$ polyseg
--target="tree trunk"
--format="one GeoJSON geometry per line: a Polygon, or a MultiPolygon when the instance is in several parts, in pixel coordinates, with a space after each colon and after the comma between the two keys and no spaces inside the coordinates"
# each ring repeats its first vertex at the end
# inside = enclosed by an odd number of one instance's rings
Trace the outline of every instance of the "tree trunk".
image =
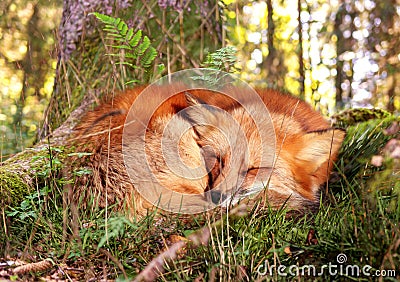
{"type": "Polygon", "coordinates": [[[13,145],[14,149],[21,145],[22,147],[23,141],[18,138],[23,138],[23,123],[24,115],[23,110],[26,105],[26,99],[29,95],[28,96],[28,91],[30,87],[35,87],[35,95],[39,95],[39,87],[37,81],[33,81],[33,77],[40,81],[43,81],[43,78],[39,79],[40,74],[35,77],[33,73],[38,70],[36,69],[39,63],[37,59],[34,58],[35,54],[40,54],[41,44],[42,42],[37,40],[37,32],[40,28],[38,27],[39,21],[39,13],[38,4],[36,3],[33,7],[33,12],[28,24],[27,29],[28,42],[27,43],[27,51],[24,57],[20,62],[21,68],[23,72],[22,89],[19,97],[16,103],[16,111],[13,117],[13,123],[15,127],[14,129],[16,133],[16,138],[12,140],[13,145]]]}
{"type": "Polygon", "coordinates": [[[337,110],[344,108],[343,97],[343,92],[342,88],[343,78],[343,60],[339,57],[344,51],[344,42],[343,44],[344,39],[343,34],[340,28],[342,21],[342,14],[345,8],[342,0],[340,3],[339,9],[337,13],[335,18],[334,31],[334,35],[336,35],[336,75],[335,84],[336,92],[335,101],[337,110]]]}
{"type": "Polygon", "coordinates": [[[299,84],[300,82],[299,97],[303,99],[304,99],[305,83],[305,72],[304,68],[303,47],[303,27],[301,19],[301,12],[302,8],[301,7],[302,1],[298,0],[298,24],[299,44],[299,51],[298,55],[299,65],[299,84]]]}
{"type": "Polygon", "coordinates": [[[273,70],[275,54],[276,54],[276,50],[274,46],[274,41],[275,25],[273,21],[273,11],[272,0],[267,0],[267,13],[268,11],[267,17],[268,25],[267,36],[268,54],[266,60],[265,58],[264,66],[265,64],[267,71],[268,69],[268,75],[270,75],[275,72],[273,70]]]}

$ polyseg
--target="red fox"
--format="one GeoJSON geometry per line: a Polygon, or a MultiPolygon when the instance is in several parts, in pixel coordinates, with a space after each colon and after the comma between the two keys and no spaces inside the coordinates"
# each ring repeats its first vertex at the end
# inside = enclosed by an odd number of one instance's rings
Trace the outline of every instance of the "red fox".
{"type": "MultiPolygon", "coordinates": [[[[269,112],[273,127],[267,127],[267,132],[260,132],[256,125],[268,121],[267,117],[259,111],[252,98],[244,98],[240,103],[223,94],[203,89],[196,89],[177,93],[167,100],[151,114],[151,118],[146,126],[146,160],[155,178],[164,187],[173,191],[185,194],[201,194],[214,189],[227,178],[229,169],[243,177],[239,189],[242,195],[248,195],[263,188],[258,197],[266,201],[266,205],[276,208],[285,205],[292,210],[303,210],[318,205],[320,187],[327,182],[333,165],[345,135],[343,130],[333,128],[322,116],[303,101],[275,90],[256,90],[259,96],[269,112]],[[162,146],[168,146],[168,142],[163,145],[161,139],[175,134],[179,132],[178,152],[182,162],[189,167],[198,169],[204,173],[196,178],[185,177],[173,172],[164,158],[162,146]],[[227,121],[229,115],[241,129],[246,140],[248,156],[246,166],[240,166],[243,160],[233,161],[241,152],[235,152],[221,128],[230,131],[234,130],[227,121]],[[260,157],[263,145],[261,136],[266,136],[270,143],[266,146],[275,152],[269,165],[262,164],[260,157]]],[[[101,207],[114,204],[120,209],[126,209],[131,216],[140,216],[154,205],[142,196],[136,183],[152,181],[141,174],[140,167],[132,168],[138,170],[133,179],[124,164],[123,141],[134,158],[138,146],[135,140],[140,138],[134,134],[125,141],[123,136],[129,111],[145,86],[128,90],[86,114],[79,125],[75,129],[75,135],[79,141],[77,150],[91,153],[86,164],[93,172],[77,183],[73,194],[76,200],[84,204],[91,200],[101,207]]],[[[226,196],[224,190],[220,190],[217,201],[222,202],[226,196]]],[[[243,89],[231,87],[225,91],[239,93],[243,89]]],[[[155,92],[163,91],[174,86],[160,86],[155,92]]],[[[146,98],[150,103],[154,96],[149,94],[146,98]]]]}

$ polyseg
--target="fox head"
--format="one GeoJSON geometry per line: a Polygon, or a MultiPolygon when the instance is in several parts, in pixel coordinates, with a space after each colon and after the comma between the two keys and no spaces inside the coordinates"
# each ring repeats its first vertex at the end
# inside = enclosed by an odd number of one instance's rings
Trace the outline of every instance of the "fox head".
{"type": "MultiPolygon", "coordinates": [[[[276,111],[269,111],[271,119],[261,114],[260,105],[251,101],[245,107],[235,106],[225,110],[207,103],[193,95],[185,93],[187,107],[175,115],[170,114],[158,117],[152,122],[151,129],[147,134],[146,150],[148,162],[155,177],[161,185],[179,193],[190,194],[201,194],[209,190],[214,204],[229,204],[251,195],[261,197],[271,206],[276,208],[285,205],[292,209],[300,210],[307,206],[318,203],[320,186],[327,182],[334,161],[340,148],[345,133],[341,130],[330,128],[324,120],[323,125],[326,127],[311,131],[304,131],[305,126],[295,116],[276,111]],[[191,175],[192,169],[196,169],[196,175],[191,175]],[[176,151],[175,158],[170,156],[176,151]],[[165,158],[173,160],[168,162],[165,158]]],[[[141,177],[139,172],[136,177],[141,177]]]]}

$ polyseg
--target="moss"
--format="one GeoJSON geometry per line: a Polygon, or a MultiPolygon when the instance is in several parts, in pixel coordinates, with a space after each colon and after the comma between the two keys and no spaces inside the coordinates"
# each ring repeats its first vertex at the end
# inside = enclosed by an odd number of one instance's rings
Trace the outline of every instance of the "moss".
{"type": "Polygon", "coordinates": [[[353,126],[361,122],[366,122],[370,120],[385,119],[391,117],[390,113],[384,110],[376,108],[371,109],[363,108],[358,108],[354,109],[349,109],[341,112],[333,116],[332,115],[332,120],[335,125],[340,127],[344,127],[353,126]]]}
{"type": "Polygon", "coordinates": [[[373,173],[373,176],[367,184],[367,188],[365,192],[365,197],[368,198],[373,205],[373,207],[377,207],[379,199],[384,199],[389,203],[387,206],[387,212],[393,212],[400,211],[400,175],[399,177],[400,169],[400,164],[398,160],[388,158],[384,160],[383,170],[379,171],[373,173]]]}
{"type": "Polygon", "coordinates": [[[0,167],[0,206],[3,207],[10,206],[14,206],[20,203],[27,194],[30,189],[28,185],[24,182],[23,178],[14,172],[10,172],[0,167]]]}
{"type": "Polygon", "coordinates": [[[47,145],[46,145],[41,148],[34,149],[28,149],[25,151],[4,162],[0,168],[0,207],[4,207],[8,206],[15,207],[32,191],[32,185],[33,181],[39,187],[50,178],[57,177],[57,172],[63,167],[63,161],[67,159],[69,150],[65,150],[63,146],[59,146],[51,147],[51,154],[47,145]]]}

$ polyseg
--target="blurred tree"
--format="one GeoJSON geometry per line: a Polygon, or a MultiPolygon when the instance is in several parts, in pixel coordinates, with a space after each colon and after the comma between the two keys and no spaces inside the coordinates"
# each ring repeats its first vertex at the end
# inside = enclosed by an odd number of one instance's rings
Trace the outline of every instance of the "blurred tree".
{"type": "Polygon", "coordinates": [[[400,59],[398,55],[399,51],[399,32],[400,28],[399,11],[400,6],[398,1],[386,0],[382,1],[360,0],[355,1],[341,0],[336,12],[332,12],[335,16],[335,26],[331,41],[336,42],[337,61],[336,66],[336,103],[338,107],[369,107],[373,105],[383,107],[393,112],[400,104],[395,94],[400,90],[396,78],[399,73],[400,59]]]}
{"type": "Polygon", "coordinates": [[[339,3],[338,9],[335,15],[335,22],[334,31],[331,40],[336,43],[336,55],[337,53],[335,88],[336,86],[336,95],[335,100],[337,109],[343,109],[350,101],[352,97],[352,87],[351,87],[353,80],[353,55],[357,45],[357,40],[352,36],[356,29],[354,22],[356,15],[355,9],[353,3],[341,0],[339,3]]]}
{"type": "Polygon", "coordinates": [[[42,118],[44,108],[51,91],[51,86],[53,81],[54,43],[54,29],[57,24],[58,8],[59,2],[18,0],[8,0],[0,2],[0,102],[0,138],[2,145],[0,149],[0,158],[2,159],[15,152],[31,145],[35,137],[39,122],[42,118]]]}
{"type": "MultiPolygon", "coordinates": [[[[344,36],[340,26],[343,20],[344,14],[345,16],[344,1],[340,0],[339,3],[338,10],[335,16],[333,36],[332,36],[331,40],[336,43],[336,54],[341,54],[345,51],[344,42],[344,36]]],[[[336,67],[336,72],[335,87],[336,89],[335,104],[337,108],[344,108],[343,99],[343,92],[342,88],[343,78],[343,60],[341,60],[337,56],[336,67]]]]}
{"type": "MultiPolygon", "coordinates": [[[[269,87],[284,88],[291,83],[285,83],[292,78],[284,75],[288,72],[287,64],[288,60],[283,59],[291,47],[283,43],[290,34],[287,29],[290,18],[289,15],[281,16],[274,13],[277,6],[282,12],[282,5],[278,4],[271,0],[266,1],[223,1],[227,3],[227,8],[225,12],[227,16],[227,38],[228,44],[235,46],[239,51],[237,69],[241,70],[241,78],[259,87],[269,87]]],[[[292,86],[290,90],[296,89],[296,86],[292,86]]],[[[297,55],[292,52],[292,57],[297,55]]]]}
{"type": "Polygon", "coordinates": [[[376,95],[374,101],[384,100],[382,104],[386,106],[387,110],[394,112],[396,108],[400,109],[400,98],[398,94],[400,91],[400,47],[400,2],[393,0],[384,0],[382,1],[376,1],[376,2],[369,15],[369,32],[371,36],[367,37],[368,48],[372,51],[372,55],[379,66],[379,70],[381,81],[378,82],[376,95]]]}
{"type": "Polygon", "coordinates": [[[232,45],[237,46],[239,62],[238,66],[241,70],[241,77],[254,85],[284,88],[297,95],[304,96],[307,101],[313,103],[315,107],[327,115],[340,109],[352,107],[369,107],[376,106],[395,111],[400,108],[399,90],[399,51],[400,3],[396,0],[375,1],[371,0],[359,0],[317,1],[303,0],[273,1],[242,1],[224,0],[227,4],[227,37],[232,45]],[[296,11],[292,7],[297,6],[296,11]]]}
{"type": "Polygon", "coordinates": [[[304,99],[305,81],[305,73],[304,60],[303,51],[304,53],[303,46],[303,25],[301,17],[302,13],[302,1],[298,0],[297,6],[298,12],[298,19],[297,17],[298,24],[299,44],[298,52],[299,70],[299,81],[300,85],[299,90],[299,96],[304,99]]]}

